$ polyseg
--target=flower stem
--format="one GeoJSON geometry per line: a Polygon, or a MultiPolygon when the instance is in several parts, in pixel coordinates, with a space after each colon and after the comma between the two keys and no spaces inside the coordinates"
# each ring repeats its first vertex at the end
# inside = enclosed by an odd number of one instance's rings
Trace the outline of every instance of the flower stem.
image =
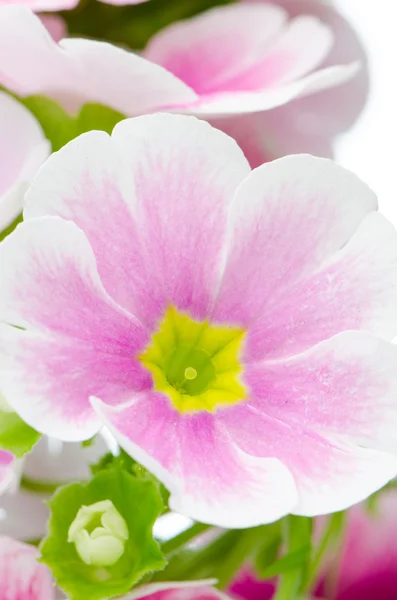
{"type": "Polygon", "coordinates": [[[179,534],[167,541],[162,544],[162,550],[165,555],[171,554],[178,550],[188,542],[206,531],[212,527],[212,526],[205,524],[199,523],[195,523],[187,529],[183,531],[179,534]]]}
{"type": "Polygon", "coordinates": [[[334,546],[340,539],[343,531],[345,520],[345,512],[339,512],[331,515],[325,528],[319,543],[314,553],[304,581],[301,587],[301,591],[303,595],[310,592],[317,579],[326,550],[330,545],[334,546]]]}

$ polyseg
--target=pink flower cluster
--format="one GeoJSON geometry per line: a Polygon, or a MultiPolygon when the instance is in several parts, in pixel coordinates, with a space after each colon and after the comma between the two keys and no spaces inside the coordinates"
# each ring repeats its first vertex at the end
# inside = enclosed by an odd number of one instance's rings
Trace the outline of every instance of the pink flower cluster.
{"type": "MultiPolygon", "coordinates": [[[[289,512],[311,515],[341,510],[381,487],[397,473],[394,436],[397,351],[389,342],[397,332],[397,238],[393,227],[377,213],[375,196],[362,182],[333,163],[307,156],[290,156],[252,170],[233,139],[193,117],[160,114],[121,121],[111,136],[97,132],[85,134],[51,156],[37,174],[25,199],[24,222],[0,247],[0,315],[6,356],[1,366],[3,391],[12,407],[38,431],[67,440],[86,440],[106,424],[128,452],[153,471],[171,490],[171,507],[196,519],[231,527],[244,527],[272,521],[289,512]],[[192,388],[171,379],[169,361],[183,349],[188,377],[198,378],[192,388]],[[169,306],[174,311],[186,338],[181,346],[161,332],[169,326],[169,306]],[[150,347],[165,335],[164,360],[150,347]],[[207,327],[207,335],[187,334],[207,327]]],[[[332,30],[310,15],[288,21],[286,11],[278,6],[242,4],[213,10],[160,32],[149,44],[144,58],[105,43],[74,39],[53,42],[35,16],[23,7],[1,7],[0,13],[0,70],[0,81],[19,95],[46,94],[74,111],[87,101],[97,101],[130,115],[163,110],[208,116],[263,111],[349,79],[357,65],[327,67],[307,74],[321,64],[332,44],[332,30]]],[[[21,106],[6,96],[2,98],[10,117],[3,126],[33,133],[19,137],[5,130],[16,146],[7,175],[13,177],[13,187],[6,183],[2,204],[6,207],[49,150],[35,122],[21,106]]]]}
{"type": "MultiPolygon", "coordinates": [[[[189,20],[175,23],[156,34],[141,55],[102,41],[68,38],[55,42],[33,10],[72,8],[70,3],[0,6],[0,106],[0,231],[11,225],[23,206],[23,222],[0,244],[0,388],[12,409],[39,432],[66,441],[86,441],[106,426],[125,450],[163,482],[170,492],[170,508],[201,522],[242,529],[274,521],[288,514],[314,516],[342,510],[368,497],[397,475],[397,347],[390,342],[397,334],[397,235],[393,226],[377,212],[376,196],[359,178],[326,158],[286,153],[322,147],[318,154],[332,153],[332,137],[355,119],[350,105],[343,120],[328,124],[331,106],[321,100],[351,85],[360,68],[355,56],[333,58],[334,36],[330,7],[307,1],[313,12],[301,10],[291,0],[274,4],[245,2],[211,10],[189,20]],[[111,135],[96,130],[82,134],[53,155],[40,125],[20,100],[33,95],[47,96],[73,116],[87,103],[100,103],[125,115],[111,135]]],[[[50,573],[36,563],[35,551],[3,538],[0,545],[0,590],[17,589],[22,598],[53,599],[50,573]]],[[[0,489],[8,484],[15,457],[0,449],[0,489]]],[[[211,600],[221,594],[201,585],[184,589],[184,597],[211,600]]],[[[131,596],[166,600],[172,585],[131,596]]]]}

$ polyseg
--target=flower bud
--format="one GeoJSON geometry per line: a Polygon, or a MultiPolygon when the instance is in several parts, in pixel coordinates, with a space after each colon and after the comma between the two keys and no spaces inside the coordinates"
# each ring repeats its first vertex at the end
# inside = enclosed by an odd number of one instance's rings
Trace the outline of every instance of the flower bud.
{"type": "Polygon", "coordinates": [[[75,544],[76,551],[83,562],[89,565],[106,567],[113,565],[120,559],[124,552],[125,543],[129,536],[127,524],[110,500],[104,500],[91,505],[81,507],[69,529],[68,534],[68,542],[75,544]]]}

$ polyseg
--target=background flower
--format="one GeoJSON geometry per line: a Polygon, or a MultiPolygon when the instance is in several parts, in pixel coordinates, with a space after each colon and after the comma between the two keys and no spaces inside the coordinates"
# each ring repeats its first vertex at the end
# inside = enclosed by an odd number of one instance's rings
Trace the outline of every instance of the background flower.
{"type": "Polygon", "coordinates": [[[0,594],[2,598],[9,600],[17,600],[20,598],[26,600],[53,600],[55,596],[53,586],[51,575],[46,566],[36,562],[39,555],[38,550],[32,546],[29,546],[13,540],[7,537],[0,536],[0,594]]]}
{"type": "Polygon", "coordinates": [[[21,212],[23,196],[28,186],[30,180],[50,153],[50,147],[38,123],[28,110],[19,102],[0,91],[0,155],[2,168],[0,175],[0,231],[9,225],[17,216],[21,212]]]}
{"type": "MultiPolygon", "coordinates": [[[[313,597],[328,600],[390,600],[395,596],[397,588],[397,570],[396,523],[397,493],[395,489],[384,491],[377,497],[371,510],[365,505],[356,506],[349,510],[343,546],[339,551],[330,553],[326,566],[316,585],[313,597]]],[[[252,571],[245,570],[236,579],[230,589],[231,595],[246,600],[272,600],[276,587],[274,581],[258,581],[252,571]]]]}
{"type": "Polygon", "coordinates": [[[10,89],[22,95],[43,94],[60,101],[65,108],[73,112],[87,102],[98,102],[131,116],[161,109],[207,116],[256,112],[266,110],[287,103],[293,99],[342,83],[352,77],[358,69],[356,64],[333,66],[310,74],[327,55],[332,44],[332,31],[311,17],[303,17],[287,24],[287,14],[279,7],[265,6],[233,5],[229,7],[214,9],[189,21],[178,23],[164,30],[154,37],[144,53],[151,61],[106,43],[77,39],[63,40],[59,46],[49,40],[46,32],[32,14],[20,7],[4,7],[0,9],[0,34],[1,40],[0,81],[10,89]],[[236,36],[239,36],[239,52],[234,51],[236,36]],[[254,25],[256,34],[249,33],[254,25]],[[247,24],[242,30],[241,22],[247,24]]]}
{"type": "MultiPolygon", "coordinates": [[[[346,64],[359,62],[360,69],[356,76],[344,84],[292,102],[285,106],[277,108],[268,113],[255,114],[222,121],[218,120],[214,124],[233,136],[243,149],[253,167],[283,155],[292,153],[307,152],[320,156],[332,157],[334,139],[353,125],[364,107],[368,96],[369,82],[368,67],[365,49],[353,28],[333,6],[321,0],[274,0],[286,10],[292,19],[302,15],[310,15],[319,19],[333,30],[334,44],[321,66],[326,67],[335,64],[346,64]]],[[[256,0],[245,0],[252,4],[256,0]]],[[[258,5],[264,0],[257,0],[258,5]]]]}

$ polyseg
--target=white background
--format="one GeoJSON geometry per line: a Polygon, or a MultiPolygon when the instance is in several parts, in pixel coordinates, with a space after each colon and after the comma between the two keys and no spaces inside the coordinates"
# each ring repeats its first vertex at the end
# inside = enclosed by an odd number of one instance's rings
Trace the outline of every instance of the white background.
{"type": "Polygon", "coordinates": [[[349,168],[366,181],[377,194],[380,202],[380,209],[397,227],[397,0],[335,0],[335,4],[352,25],[361,38],[368,54],[371,82],[368,103],[357,124],[338,141],[336,152],[336,158],[339,163],[349,168]]]}

